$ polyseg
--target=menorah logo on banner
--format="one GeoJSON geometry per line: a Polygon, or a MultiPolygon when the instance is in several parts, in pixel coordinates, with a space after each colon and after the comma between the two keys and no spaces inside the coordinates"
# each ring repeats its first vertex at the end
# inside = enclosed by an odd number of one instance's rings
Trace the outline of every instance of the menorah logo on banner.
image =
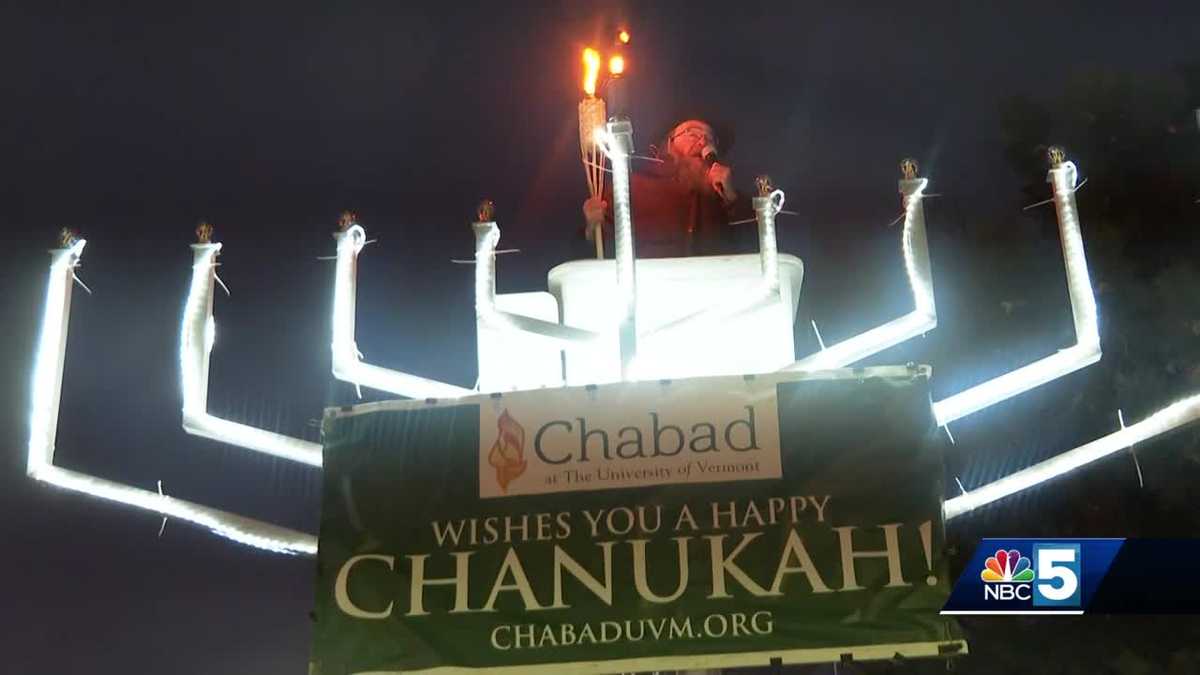
{"type": "Polygon", "coordinates": [[[556,395],[565,401],[551,409],[530,399],[506,398],[502,405],[481,405],[479,429],[491,431],[481,434],[479,444],[479,493],[481,498],[636,487],[653,485],[778,478],[782,476],[779,445],[779,422],[775,396],[750,396],[744,391],[708,390],[703,399],[689,395],[693,390],[676,385],[672,387],[632,388],[624,392],[619,407],[597,401],[595,392],[586,388],[562,390],[556,395]]]}

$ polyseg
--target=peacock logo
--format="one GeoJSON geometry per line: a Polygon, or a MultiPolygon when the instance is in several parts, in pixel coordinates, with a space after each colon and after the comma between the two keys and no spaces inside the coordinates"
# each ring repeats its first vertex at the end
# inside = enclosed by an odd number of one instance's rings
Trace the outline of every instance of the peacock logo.
{"type": "Polygon", "coordinates": [[[497,421],[498,433],[497,438],[488,455],[488,463],[495,469],[497,482],[503,492],[507,492],[508,485],[526,471],[528,464],[524,457],[525,429],[505,409],[497,421]]]}
{"type": "Polygon", "coordinates": [[[1023,583],[1033,581],[1035,577],[1029,557],[1023,557],[1017,549],[1006,550],[1001,549],[996,551],[994,555],[987,558],[985,562],[985,567],[980,574],[982,581],[993,583],[1023,583]]]}

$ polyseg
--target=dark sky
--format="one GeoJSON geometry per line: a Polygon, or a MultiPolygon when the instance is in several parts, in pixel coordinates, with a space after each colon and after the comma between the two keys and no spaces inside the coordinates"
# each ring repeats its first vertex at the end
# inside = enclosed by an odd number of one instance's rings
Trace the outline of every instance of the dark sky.
{"type": "MultiPolygon", "coordinates": [[[[47,256],[57,227],[77,226],[89,241],[80,274],[96,295],[75,294],[58,440],[57,463],[146,488],[161,478],[168,493],[315,532],[319,473],[186,435],[180,429],[177,344],[194,225],[203,217],[215,223],[231,298],[219,297],[210,402],[212,412],[281,432],[316,438],[309,421],[342,392],[329,379],[328,314],[332,276],[330,235],[340,210],[354,208],[377,244],[363,253],[358,344],[370,360],[470,387],[476,375],[469,267],[449,263],[471,254],[470,216],[480,196],[496,200],[504,245],[523,250],[500,261],[500,291],[542,289],[549,266],[586,253],[576,238],[585,186],[577,152],[578,51],[624,19],[635,33],[630,67],[635,141],[642,149],[677,110],[694,109],[729,120],[739,133],[729,159],[744,190],[755,173],[769,172],[801,215],[781,225],[781,248],[806,258],[813,289],[853,285],[854,312],[816,296],[804,305],[838,336],[890,319],[904,296],[895,248],[896,162],[916,156],[938,191],[970,218],[1001,218],[1020,209],[1019,183],[1003,158],[997,103],[1012,94],[1051,95],[1072,74],[1093,69],[1156,73],[1198,53],[1200,13],[1192,3],[879,3],[645,2],[248,3],[44,2],[0,7],[0,232],[4,238],[5,451],[0,469],[0,536],[5,582],[0,604],[0,650],[6,671],[26,673],[303,673],[307,661],[313,563],[251,551],[183,524],[170,523],[158,538],[159,518],[31,483],[23,474],[32,344],[43,301],[47,256]],[[852,273],[860,262],[892,261],[879,278],[852,273]],[[809,252],[832,240],[845,259],[809,259],[809,252]]],[[[912,348],[883,361],[937,360],[912,348]]],[[[937,275],[939,294],[969,280],[937,275]]]]}

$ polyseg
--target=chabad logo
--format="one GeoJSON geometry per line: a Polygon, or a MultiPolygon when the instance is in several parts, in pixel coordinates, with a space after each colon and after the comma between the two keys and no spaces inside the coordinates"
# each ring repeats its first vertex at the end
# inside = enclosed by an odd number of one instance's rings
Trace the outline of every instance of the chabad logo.
{"type": "Polygon", "coordinates": [[[1021,583],[1034,581],[1035,575],[1031,567],[1030,558],[1022,556],[1018,550],[1014,549],[1006,550],[1001,549],[996,551],[994,555],[987,558],[985,562],[985,566],[980,575],[982,581],[992,583],[1021,583]]]}
{"type": "Polygon", "coordinates": [[[507,492],[508,485],[526,471],[528,464],[524,457],[525,429],[505,410],[497,421],[498,433],[497,438],[488,455],[488,463],[496,470],[496,479],[502,491],[507,492]]]}

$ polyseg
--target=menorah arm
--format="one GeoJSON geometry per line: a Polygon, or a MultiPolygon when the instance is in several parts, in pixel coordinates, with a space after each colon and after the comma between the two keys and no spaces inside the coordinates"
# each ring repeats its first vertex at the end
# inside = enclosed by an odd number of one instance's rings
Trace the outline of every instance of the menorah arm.
{"type": "Polygon", "coordinates": [[[898,318],[822,349],[782,369],[787,372],[808,372],[845,367],[936,328],[937,317],[923,203],[924,191],[928,184],[926,178],[904,178],[899,184],[904,210],[904,222],[902,238],[902,254],[914,304],[912,311],[898,318]]]}
{"type": "Polygon", "coordinates": [[[944,517],[949,520],[1008,496],[1061,476],[1119,451],[1196,421],[1200,419],[1200,394],[1195,394],[1157,411],[1143,420],[1091,442],[1055,456],[980,487],[975,488],[945,502],[943,506],[944,517]]]}
{"type": "Polygon", "coordinates": [[[936,421],[941,426],[1100,361],[1101,353],[1096,303],[1085,256],[1075,195],[1077,171],[1073,162],[1063,162],[1050,170],[1047,179],[1052,187],[1066,274],[1068,294],[1072,311],[1076,343],[1049,356],[974,386],[933,404],[936,421]]]}
{"type": "Polygon", "coordinates": [[[357,348],[355,339],[356,312],[357,264],[358,255],[365,244],[365,230],[359,224],[351,224],[345,229],[336,233],[337,249],[332,323],[333,337],[331,348],[332,374],[339,380],[415,399],[458,398],[476,393],[469,389],[363,362],[357,348]]]}
{"type": "Polygon", "coordinates": [[[126,484],[53,465],[59,414],[74,267],[78,264],[86,241],[79,240],[53,251],[45,306],[35,353],[27,461],[27,473],[31,478],[72,491],[134,507],[202,526],[219,535],[244,544],[275,552],[310,555],[316,555],[317,540],[315,536],[126,484]]]}
{"type": "Polygon", "coordinates": [[[215,323],[212,312],[215,281],[215,259],[221,248],[220,243],[199,243],[193,245],[194,257],[192,277],[186,302],[180,340],[180,357],[182,397],[182,426],[187,433],[317,467],[322,464],[322,448],[319,444],[216,417],[207,412],[210,355],[215,339],[215,323]]]}

